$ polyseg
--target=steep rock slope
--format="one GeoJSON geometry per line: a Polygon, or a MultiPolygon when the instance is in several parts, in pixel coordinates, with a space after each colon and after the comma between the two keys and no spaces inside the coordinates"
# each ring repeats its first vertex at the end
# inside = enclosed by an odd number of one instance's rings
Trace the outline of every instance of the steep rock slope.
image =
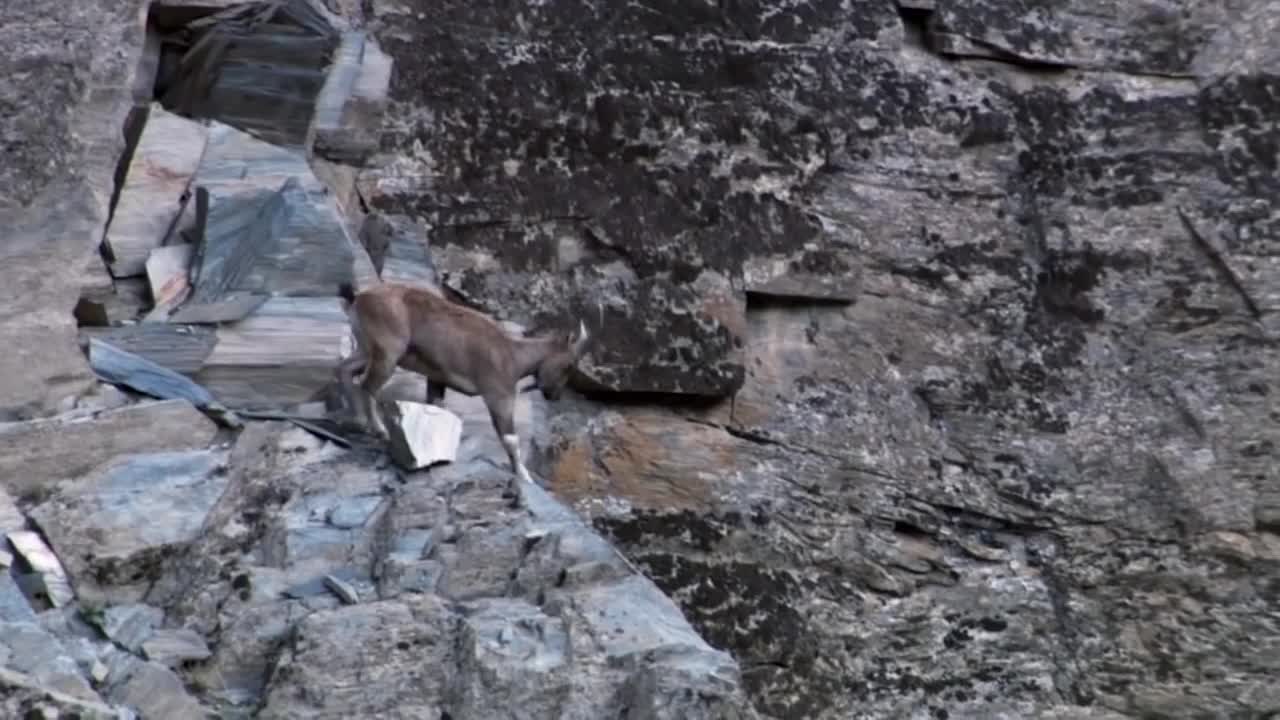
{"type": "Polygon", "coordinates": [[[593,518],[675,599],[710,642],[735,654],[760,709],[773,717],[1260,717],[1280,710],[1274,677],[1280,668],[1280,482],[1277,476],[1280,271],[1276,198],[1280,66],[1265,31],[1280,15],[1276,2],[1150,3],[903,2],[683,3],[374,3],[365,18],[398,64],[383,168],[364,174],[359,187],[369,208],[425,220],[441,278],[460,295],[522,323],[580,314],[601,340],[578,385],[600,401],[560,415],[545,465],[554,490],[593,518]]]}

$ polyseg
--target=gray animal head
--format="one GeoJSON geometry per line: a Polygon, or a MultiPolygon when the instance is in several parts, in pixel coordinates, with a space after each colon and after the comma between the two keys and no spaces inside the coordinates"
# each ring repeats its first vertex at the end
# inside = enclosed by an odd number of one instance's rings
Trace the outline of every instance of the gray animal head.
{"type": "Polygon", "coordinates": [[[556,340],[556,348],[539,364],[536,374],[538,387],[545,398],[549,401],[558,400],[566,384],[575,365],[585,351],[589,337],[584,323],[580,321],[579,329],[566,333],[556,340]]]}

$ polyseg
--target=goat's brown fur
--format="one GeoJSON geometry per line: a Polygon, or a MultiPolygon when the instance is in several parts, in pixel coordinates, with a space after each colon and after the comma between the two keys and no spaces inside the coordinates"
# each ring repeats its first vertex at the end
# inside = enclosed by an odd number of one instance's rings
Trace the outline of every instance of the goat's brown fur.
{"type": "Polygon", "coordinates": [[[535,375],[539,388],[548,400],[557,400],[573,367],[585,348],[587,337],[583,324],[576,333],[553,333],[532,337],[513,337],[485,314],[457,304],[432,291],[395,283],[382,283],[357,294],[347,285],[339,293],[350,302],[349,312],[357,342],[356,351],[338,366],[338,377],[344,393],[351,400],[358,418],[383,437],[388,434],[377,407],[377,397],[398,366],[424,376],[427,381],[427,403],[440,405],[447,388],[466,395],[480,395],[484,399],[496,431],[507,452],[514,472],[521,480],[533,482],[521,460],[514,421],[517,384],[524,376],[535,375]],[[362,371],[364,375],[357,388],[354,377],[362,371]]]}

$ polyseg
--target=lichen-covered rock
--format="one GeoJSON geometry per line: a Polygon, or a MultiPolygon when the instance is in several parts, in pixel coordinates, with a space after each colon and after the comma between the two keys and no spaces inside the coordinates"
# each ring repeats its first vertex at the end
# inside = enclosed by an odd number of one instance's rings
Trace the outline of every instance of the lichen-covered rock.
{"type": "Polygon", "coordinates": [[[715,407],[582,406],[553,420],[547,476],[554,490],[596,521],[674,599],[709,642],[736,655],[757,708],[771,717],[925,716],[984,717],[1262,715],[1277,709],[1267,679],[1277,668],[1273,647],[1245,640],[1254,617],[1258,636],[1276,637],[1276,465],[1280,420],[1270,400],[1280,368],[1276,135],[1275,50],[1263,39],[1277,4],[1263,0],[1225,9],[1171,2],[1110,8],[1006,2],[844,3],[589,6],[555,1],[507,12],[488,4],[440,3],[416,16],[375,1],[371,18],[396,61],[388,166],[361,180],[372,206],[425,218],[443,281],[470,300],[517,319],[580,314],[603,341],[583,365],[584,389],[733,395],[715,407]],[[730,343],[692,307],[713,291],[739,305],[719,315],[730,343]],[[734,363],[742,379],[717,383],[700,376],[734,363]],[[696,360],[662,366],[662,355],[682,346],[696,360]],[[651,310],[649,287],[679,301],[651,310]]]}
{"type": "Polygon", "coordinates": [[[113,177],[126,143],[122,127],[132,105],[132,79],[142,54],[145,2],[133,0],[113,4],[69,7],[40,2],[7,8],[0,34],[0,141],[6,156],[0,167],[0,265],[7,269],[0,285],[0,341],[7,350],[0,354],[0,421],[53,414],[65,397],[77,395],[92,386],[92,374],[76,349],[74,311],[89,262],[102,264],[95,251],[105,228],[113,192],[113,177]]]}

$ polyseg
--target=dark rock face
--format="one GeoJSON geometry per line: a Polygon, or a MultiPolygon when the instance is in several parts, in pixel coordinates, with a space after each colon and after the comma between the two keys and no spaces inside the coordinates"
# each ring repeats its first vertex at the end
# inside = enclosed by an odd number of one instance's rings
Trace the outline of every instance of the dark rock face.
{"type": "Polygon", "coordinates": [[[902,3],[885,3],[546,3],[512,12],[487,3],[437,3],[401,12],[375,2],[371,21],[398,67],[384,149],[397,160],[361,182],[371,207],[425,219],[442,281],[477,304],[522,322],[567,322],[578,314],[601,340],[582,370],[590,389],[733,396],[712,409],[629,406],[601,414],[595,405],[559,418],[547,470],[557,494],[576,503],[672,596],[707,640],[735,654],[760,711],[772,717],[1245,717],[1277,712],[1280,499],[1276,469],[1280,422],[1272,397],[1280,366],[1276,116],[1280,65],[1261,30],[1280,5],[1259,0],[1222,8],[1175,2],[1117,7],[1110,16],[1082,3],[902,3]]]}

